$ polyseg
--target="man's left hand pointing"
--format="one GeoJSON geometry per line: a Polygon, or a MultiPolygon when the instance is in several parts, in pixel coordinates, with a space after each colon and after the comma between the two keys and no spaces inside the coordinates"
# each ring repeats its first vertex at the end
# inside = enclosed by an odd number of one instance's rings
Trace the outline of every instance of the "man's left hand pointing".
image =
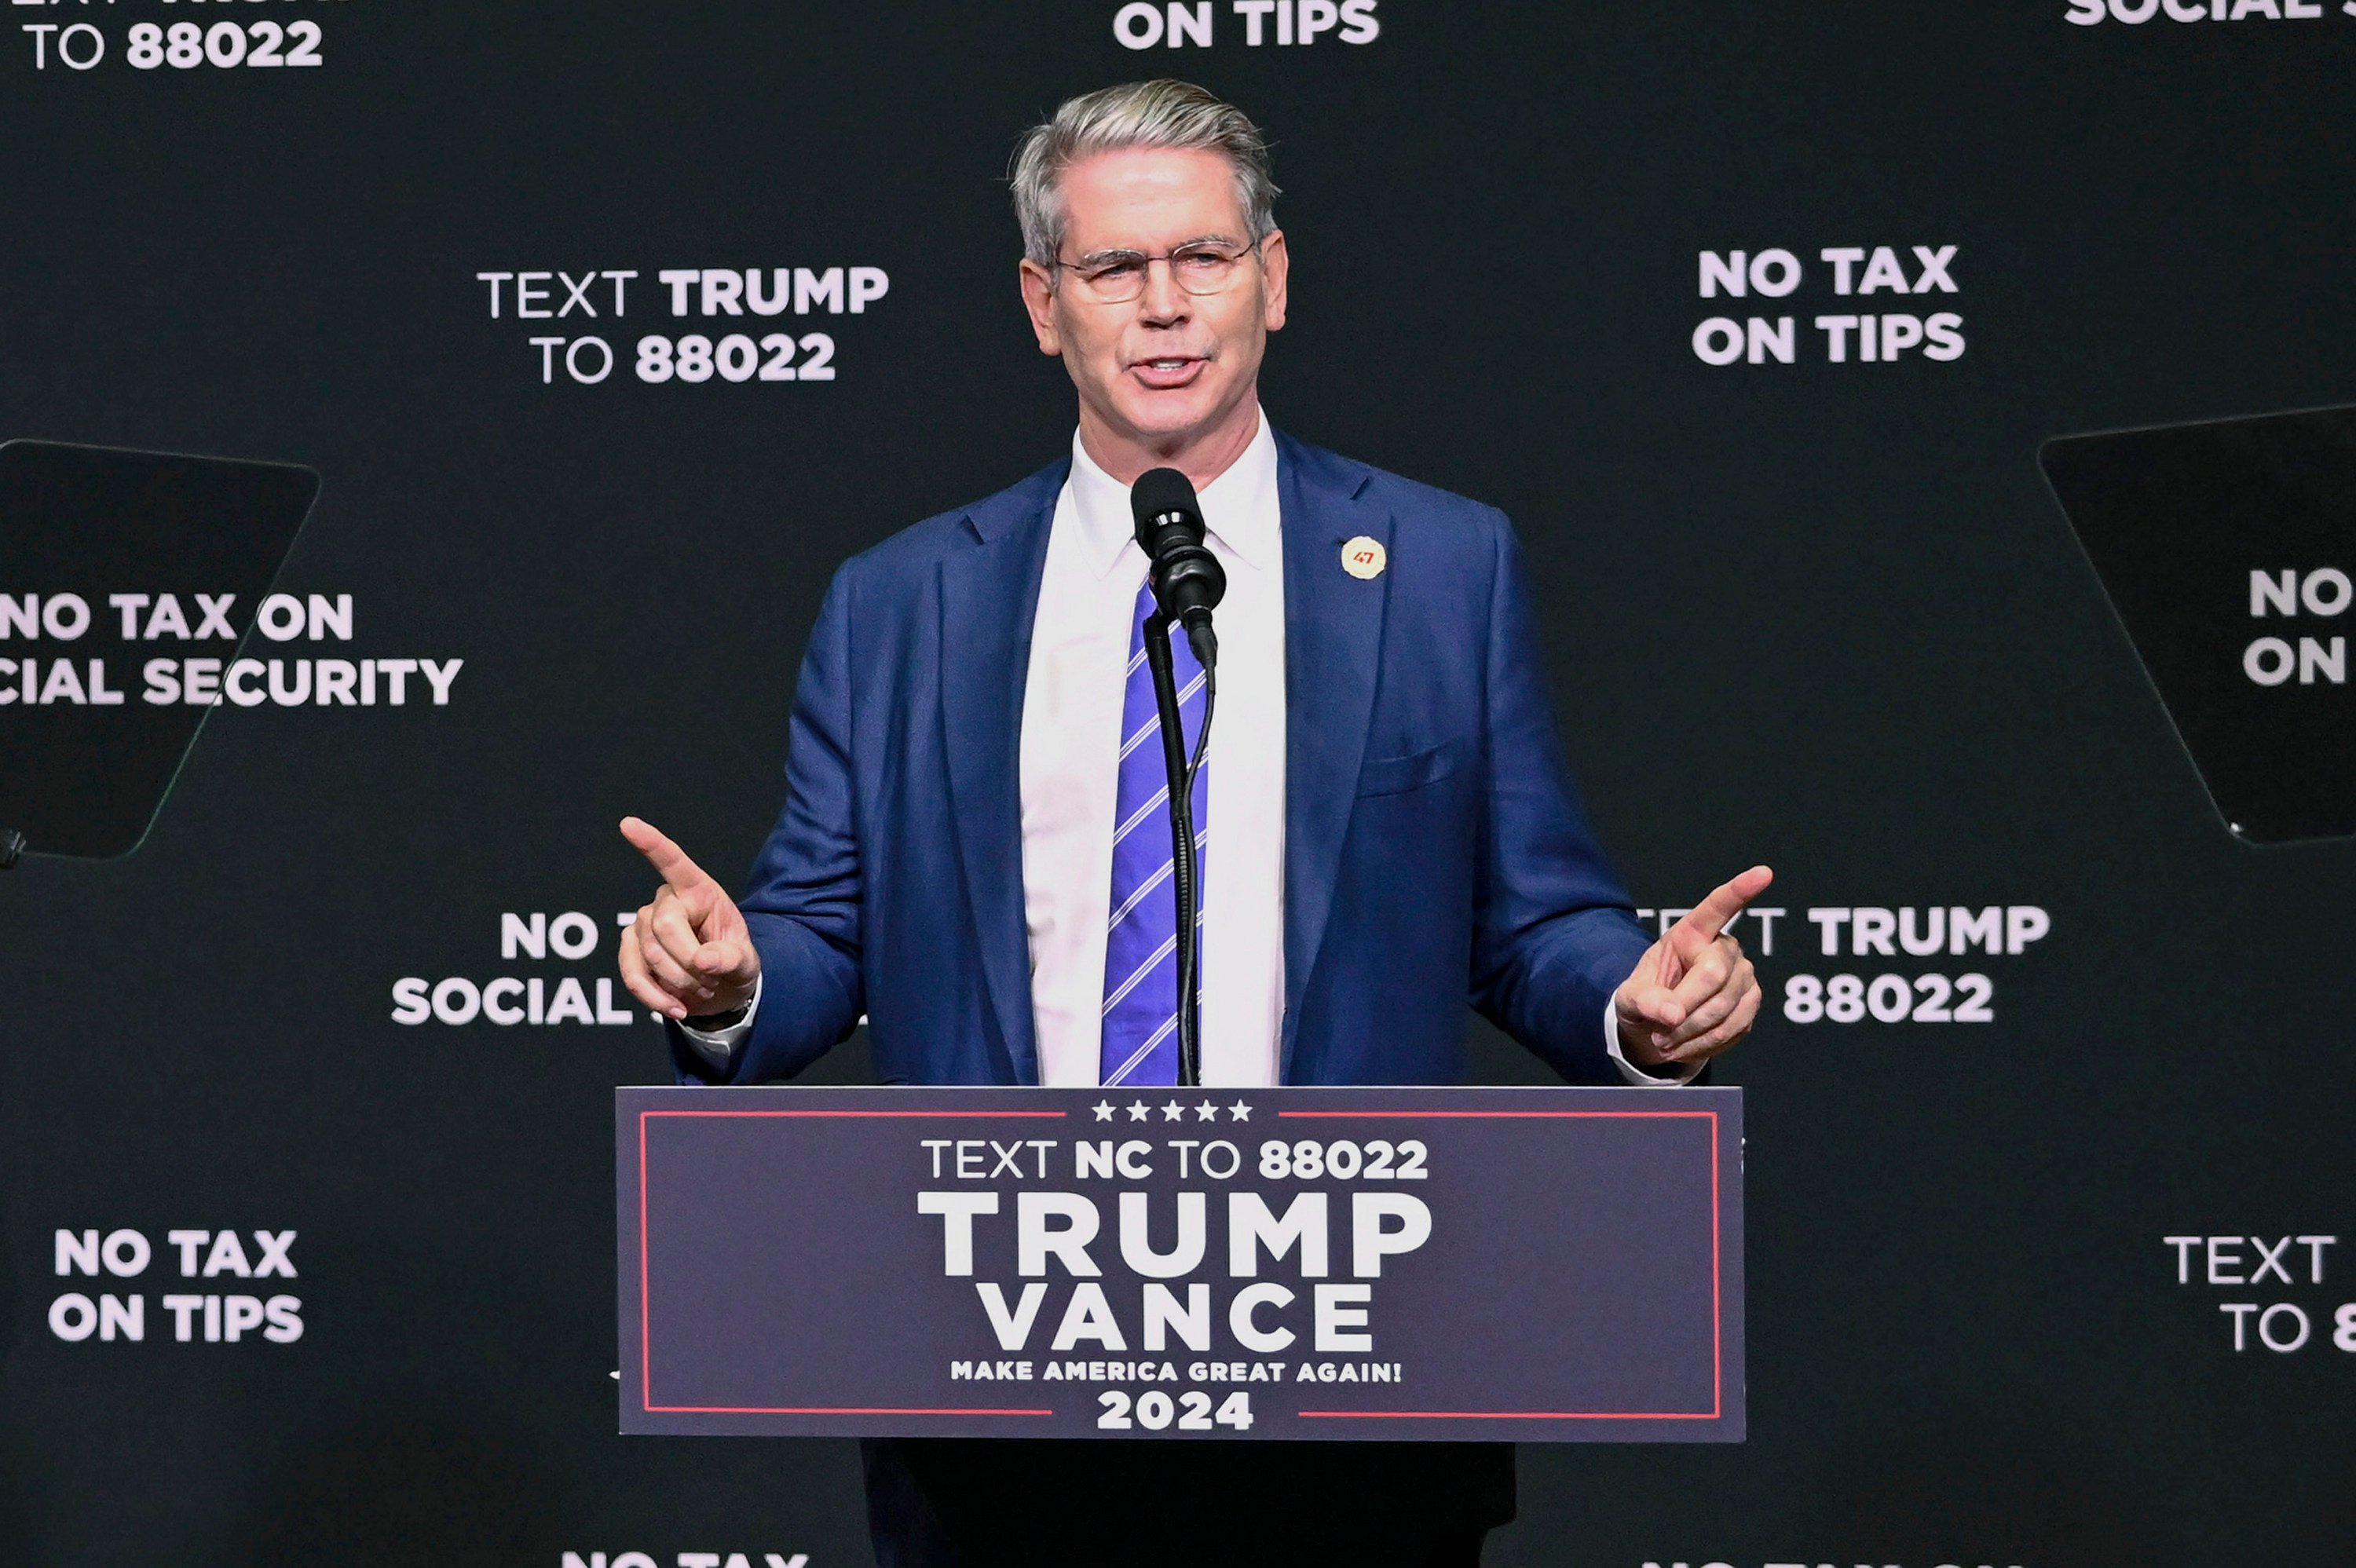
{"type": "Polygon", "coordinates": [[[1623,1054],[1638,1069],[1693,1066],[1724,1052],[1750,1031],[1762,1000],[1754,968],[1738,942],[1723,933],[1726,926],[1772,882],[1772,870],[1762,865],[1751,869],[1712,891],[1649,948],[1614,995],[1614,1008],[1623,1054]]]}

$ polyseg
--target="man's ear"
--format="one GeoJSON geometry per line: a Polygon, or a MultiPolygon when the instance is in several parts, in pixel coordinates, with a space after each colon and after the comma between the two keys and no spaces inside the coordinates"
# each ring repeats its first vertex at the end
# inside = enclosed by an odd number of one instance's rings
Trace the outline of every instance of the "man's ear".
{"type": "Polygon", "coordinates": [[[1041,352],[1048,357],[1061,357],[1060,333],[1054,319],[1055,295],[1052,277],[1046,269],[1026,257],[1019,265],[1020,288],[1041,352]]]}
{"type": "Polygon", "coordinates": [[[1280,330],[1285,325],[1288,301],[1289,251],[1282,230],[1270,231],[1261,247],[1265,291],[1263,327],[1269,332],[1280,330]]]}

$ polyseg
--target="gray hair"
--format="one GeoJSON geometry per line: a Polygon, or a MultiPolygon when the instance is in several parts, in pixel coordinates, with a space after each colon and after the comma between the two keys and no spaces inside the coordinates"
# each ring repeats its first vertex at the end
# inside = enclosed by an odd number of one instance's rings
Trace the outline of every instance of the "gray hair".
{"type": "Polygon", "coordinates": [[[1280,190],[1272,179],[1266,137],[1244,112],[1194,84],[1164,79],[1110,87],[1067,100],[1050,120],[1025,133],[1010,171],[1013,199],[1027,258],[1051,270],[1058,259],[1066,222],[1058,186],[1065,168],[1093,154],[1137,148],[1212,151],[1227,157],[1250,240],[1255,245],[1274,230],[1273,202],[1280,190]]]}

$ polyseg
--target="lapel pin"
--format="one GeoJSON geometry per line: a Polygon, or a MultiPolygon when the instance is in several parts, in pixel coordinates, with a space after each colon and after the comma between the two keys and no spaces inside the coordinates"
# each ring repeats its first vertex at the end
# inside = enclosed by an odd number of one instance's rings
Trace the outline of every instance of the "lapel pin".
{"type": "Polygon", "coordinates": [[[1387,567],[1387,553],[1384,544],[1371,537],[1362,535],[1346,541],[1341,548],[1341,559],[1344,569],[1353,577],[1364,581],[1370,581],[1379,576],[1387,567]]]}

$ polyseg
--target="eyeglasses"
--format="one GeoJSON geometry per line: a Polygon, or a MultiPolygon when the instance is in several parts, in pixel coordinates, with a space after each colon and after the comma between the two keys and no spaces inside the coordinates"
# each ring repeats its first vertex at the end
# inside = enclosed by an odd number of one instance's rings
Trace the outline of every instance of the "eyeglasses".
{"type": "Polygon", "coordinates": [[[1077,263],[1055,261],[1056,268],[1074,272],[1083,293],[1098,304],[1131,303],[1143,293],[1151,262],[1165,261],[1177,286],[1191,295],[1206,296],[1222,293],[1232,285],[1245,257],[1258,253],[1257,243],[1235,252],[1212,244],[1188,245],[1166,255],[1151,256],[1130,251],[1104,251],[1077,263]]]}

